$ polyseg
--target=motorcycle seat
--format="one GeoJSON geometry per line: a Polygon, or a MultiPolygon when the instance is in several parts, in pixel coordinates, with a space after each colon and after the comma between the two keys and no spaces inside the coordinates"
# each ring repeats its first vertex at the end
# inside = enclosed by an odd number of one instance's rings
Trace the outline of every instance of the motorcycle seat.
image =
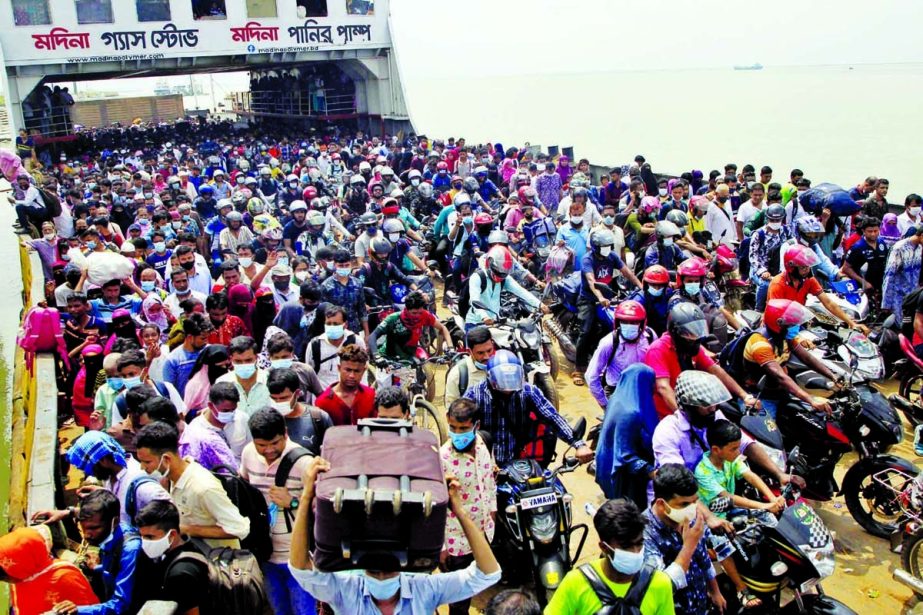
{"type": "Polygon", "coordinates": [[[923,360],[916,353],[910,340],[904,334],[899,334],[900,347],[904,353],[916,366],[921,371],[923,371],[923,360]]]}

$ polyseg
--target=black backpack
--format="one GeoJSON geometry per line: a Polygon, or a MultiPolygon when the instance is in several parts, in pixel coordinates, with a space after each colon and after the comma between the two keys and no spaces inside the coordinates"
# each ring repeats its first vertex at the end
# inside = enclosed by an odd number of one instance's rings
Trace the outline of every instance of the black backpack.
{"type": "Polygon", "coordinates": [[[49,190],[43,188],[39,188],[39,192],[49,218],[53,218],[62,215],[63,211],[60,199],[56,194],[49,190]]]}
{"type": "MultiPolygon", "coordinates": [[[[460,290],[457,305],[458,314],[464,319],[470,308],[470,278],[465,280],[460,290]]],[[[481,284],[482,292],[486,287],[488,280],[486,273],[482,270],[478,269],[474,275],[479,276],[481,284]]]]}
{"type": "Polygon", "coordinates": [[[923,286],[920,286],[906,295],[902,301],[901,306],[902,310],[901,333],[911,341],[914,333],[913,322],[918,309],[918,305],[923,294],[923,286]]]}
{"type": "MultiPolygon", "coordinates": [[[[304,447],[299,446],[287,452],[280,461],[275,475],[274,484],[278,487],[284,487],[296,462],[303,457],[311,456],[311,453],[304,447]]],[[[290,509],[283,509],[286,526],[288,532],[292,532],[292,524],[294,520],[294,512],[290,509]]],[[[318,421],[314,420],[315,431],[317,431],[318,421]]]]}
{"type": "MultiPolygon", "coordinates": [[[[312,363],[311,367],[313,368],[315,372],[319,372],[322,364],[339,356],[335,353],[322,360],[321,357],[321,343],[319,339],[313,339],[310,344],[310,355],[312,363]]],[[[355,334],[351,334],[345,338],[341,347],[352,344],[355,344],[357,339],[355,334]]]]}
{"type": "Polygon", "coordinates": [[[212,474],[220,481],[224,490],[241,515],[249,519],[250,523],[250,530],[248,536],[241,541],[241,548],[250,552],[261,562],[267,562],[273,551],[268,509],[264,496],[257,488],[239,476],[233,468],[225,465],[220,465],[212,469],[212,474]]]}
{"type": "Polygon", "coordinates": [[[578,567],[602,604],[602,608],[596,612],[596,615],[642,615],[640,606],[650,584],[654,571],[651,566],[644,566],[632,582],[625,596],[620,598],[614,595],[611,589],[600,577],[595,569],[589,564],[584,564],[578,567]]]}
{"type": "Polygon", "coordinates": [[[770,249],[768,255],[767,269],[772,276],[775,276],[781,273],[781,251],[782,247],[786,242],[782,241],[770,249]]]}
{"type": "Polygon", "coordinates": [[[265,587],[265,583],[259,562],[250,551],[225,548],[216,548],[204,553],[190,551],[181,553],[173,559],[167,567],[165,576],[169,574],[170,568],[182,561],[196,562],[207,574],[205,581],[207,588],[203,595],[205,599],[199,608],[200,615],[271,615],[272,611],[265,587]]]}

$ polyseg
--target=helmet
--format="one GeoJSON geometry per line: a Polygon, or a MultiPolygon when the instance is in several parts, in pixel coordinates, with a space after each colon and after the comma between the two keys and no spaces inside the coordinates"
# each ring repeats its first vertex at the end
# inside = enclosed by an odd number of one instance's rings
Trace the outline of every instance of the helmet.
{"type": "Polygon", "coordinates": [[[293,174],[290,174],[286,176],[286,181],[289,182],[295,182],[299,181],[299,177],[293,174]]]}
{"type": "Polygon", "coordinates": [[[434,191],[432,184],[423,182],[418,188],[418,192],[421,197],[425,199],[429,199],[432,198],[434,191]]]}
{"type": "Polygon", "coordinates": [[[588,197],[588,192],[585,187],[577,186],[572,192],[572,200],[574,200],[578,197],[583,197],[585,201],[588,197]]]}
{"type": "Polygon", "coordinates": [[[674,388],[677,402],[682,406],[689,407],[705,407],[717,405],[730,400],[731,396],[728,390],[718,377],[708,372],[693,370],[688,370],[681,373],[674,388]]]}
{"type": "Polygon", "coordinates": [[[261,236],[263,239],[281,241],[283,234],[282,229],[277,226],[272,226],[267,228],[262,231],[261,236]]]}
{"type": "Polygon", "coordinates": [[[534,188],[530,186],[519,187],[518,194],[521,202],[533,204],[536,196],[536,192],[534,188]]]}
{"type": "Polygon", "coordinates": [[[473,222],[477,225],[484,225],[493,224],[494,220],[490,214],[483,212],[476,214],[473,222]]]}
{"type": "Polygon", "coordinates": [[[765,216],[767,220],[776,221],[780,221],[784,219],[785,215],[785,210],[783,206],[778,204],[773,204],[768,207],[765,211],[765,216]]]}
{"type": "Polygon", "coordinates": [[[724,244],[720,244],[716,250],[714,260],[718,273],[724,274],[733,271],[738,268],[738,260],[732,248],[724,244]]]}
{"type": "Polygon", "coordinates": [[[522,390],[524,382],[524,374],[522,364],[518,356],[509,350],[500,349],[487,362],[487,376],[490,387],[497,391],[508,392],[516,392],[522,390]]]}
{"type": "Polygon", "coordinates": [[[304,201],[309,202],[318,196],[318,190],[313,186],[309,186],[304,189],[302,194],[304,201]]]}
{"type": "Polygon", "coordinates": [[[703,195],[696,195],[691,197],[690,202],[690,207],[695,208],[700,214],[704,214],[707,210],[710,203],[707,197],[703,195]]]}
{"type": "Polygon", "coordinates": [[[328,208],[329,204],[329,197],[324,197],[322,198],[317,198],[313,199],[310,203],[310,208],[313,210],[317,210],[322,212],[328,208]]]}
{"type": "Polygon", "coordinates": [[[380,182],[375,182],[370,184],[369,189],[370,192],[377,190],[375,189],[379,190],[383,195],[384,191],[384,187],[382,183],[380,182]]]}
{"type": "Polygon", "coordinates": [[[585,187],[589,185],[589,180],[585,173],[580,172],[576,172],[570,179],[569,183],[571,187],[575,188],[581,187],[585,187]]]}
{"type": "Polygon", "coordinates": [[[252,197],[248,202],[247,209],[251,216],[256,216],[263,213],[265,210],[265,203],[258,197],[252,197]]]}
{"type": "Polygon", "coordinates": [[[646,319],[646,312],[644,307],[639,302],[632,300],[626,300],[621,302],[616,306],[614,314],[614,321],[641,322],[643,323],[646,319]]]}
{"type": "Polygon", "coordinates": [[[648,214],[656,212],[660,210],[661,206],[659,198],[652,196],[646,196],[641,199],[639,207],[639,212],[643,214],[648,214]]]}
{"type": "Polygon", "coordinates": [[[235,221],[242,221],[242,214],[237,211],[232,211],[227,214],[226,218],[228,222],[235,221]]]}
{"type": "Polygon", "coordinates": [[[397,199],[404,197],[405,195],[404,191],[400,188],[396,188],[390,193],[390,197],[397,199]]]}
{"type": "Polygon", "coordinates": [[[411,169],[408,174],[408,178],[409,180],[416,179],[421,179],[422,175],[419,170],[415,169],[411,169]]]}
{"type": "Polygon", "coordinates": [[[666,220],[674,224],[681,229],[685,228],[688,224],[688,218],[686,214],[681,210],[677,209],[671,209],[666,216],[666,220]]]}
{"type": "Polygon", "coordinates": [[[319,211],[312,211],[308,214],[307,221],[308,225],[314,227],[319,227],[323,228],[326,224],[326,220],[324,214],[319,211]]]}
{"type": "Polygon", "coordinates": [[[209,185],[203,185],[199,188],[198,192],[200,196],[210,195],[214,194],[214,188],[209,185]]]}
{"type": "Polygon", "coordinates": [[[259,172],[261,176],[267,176],[271,175],[271,171],[269,167],[263,166],[261,166],[259,172]]]}
{"type": "Polygon", "coordinates": [[[590,240],[591,245],[594,249],[606,246],[613,246],[615,243],[615,234],[607,229],[601,229],[592,233],[590,240]]]}
{"type": "Polygon", "coordinates": [[[366,183],[364,177],[358,174],[350,176],[350,185],[363,185],[366,183]]]}
{"type": "Polygon", "coordinates": [[[504,246],[494,246],[488,250],[485,261],[485,265],[489,272],[493,274],[496,278],[503,280],[510,274],[513,268],[513,259],[508,249],[504,246]]]}
{"type": "Polygon", "coordinates": [[[369,255],[387,256],[392,251],[392,244],[384,237],[379,236],[370,241],[369,251],[369,255]]]}
{"type": "Polygon", "coordinates": [[[672,337],[682,337],[688,339],[701,339],[708,335],[708,330],[704,314],[700,308],[692,303],[687,301],[683,301],[674,305],[669,311],[668,318],[667,328],[672,337]]]}
{"type": "Polygon", "coordinates": [[[677,268],[677,274],[678,278],[687,277],[695,277],[700,278],[706,276],[708,272],[708,263],[704,260],[698,257],[692,257],[680,263],[677,268]]]}
{"type": "Polygon", "coordinates": [[[229,199],[220,199],[216,205],[216,209],[220,211],[221,209],[228,208],[233,208],[233,202],[229,199]]]}
{"type": "Polygon", "coordinates": [[[273,169],[280,166],[280,161],[274,157],[270,159],[270,165],[273,169]]]}
{"type": "Polygon", "coordinates": [[[463,187],[466,192],[470,193],[474,193],[479,189],[479,185],[477,181],[474,177],[466,177],[463,183],[463,187]]]}
{"type": "Polygon", "coordinates": [[[380,173],[382,177],[392,177],[394,176],[394,172],[392,168],[386,166],[382,168],[380,173]]]}
{"type": "Polygon", "coordinates": [[[297,211],[307,211],[308,208],[306,202],[299,200],[294,200],[289,206],[289,212],[293,213],[297,211]]]}
{"type": "Polygon", "coordinates": [[[819,258],[811,248],[798,244],[790,246],[786,251],[783,258],[785,270],[790,271],[798,267],[811,267],[815,266],[820,262],[819,258]]]}
{"type": "Polygon", "coordinates": [[[250,168],[250,162],[245,159],[240,159],[237,163],[237,167],[242,171],[247,172],[250,168]]]}
{"type": "Polygon", "coordinates": [[[521,188],[525,186],[531,186],[531,177],[527,174],[520,174],[516,176],[516,181],[515,185],[521,188]]]}
{"type": "Polygon", "coordinates": [[[488,171],[487,167],[483,166],[479,166],[475,168],[474,173],[475,176],[484,176],[488,175],[488,171]]]}
{"type": "Polygon", "coordinates": [[[644,272],[642,280],[650,284],[665,285],[669,283],[670,279],[670,275],[666,268],[660,265],[654,265],[647,268],[644,272]]]}
{"type": "Polygon", "coordinates": [[[427,158],[433,158],[440,159],[441,157],[440,153],[434,150],[432,150],[427,154],[427,158]]]}
{"type": "Polygon", "coordinates": [[[383,221],[382,229],[385,234],[396,233],[404,233],[405,229],[403,223],[399,220],[395,218],[391,218],[383,221]]]}
{"type": "Polygon", "coordinates": [[[437,171],[443,171],[447,172],[448,170],[448,165],[445,161],[441,161],[437,163],[437,171]]]}
{"type": "Polygon", "coordinates": [[[360,173],[364,172],[366,171],[371,172],[372,169],[370,163],[366,161],[364,161],[359,164],[359,169],[360,173]]]}
{"type": "Polygon", "coordinates": [[[174,175],[168,178],[167,183],[169,184],[178,183],[181,181],[179,177],[174,175]]]}
{"type": "Polygon", "coordinates": [[[247,201],[247,196],[241,192],[237,192],[232,196],[231,201],[235,207],[239,206],[243,206],[247,201]]]}
{"type": "Polygon", "coordinates": [[[460,205],[465,204],[471,204],[471,200],[467,193],[461,192],[453,198],[453,203],[457,210],[460,205]]]}
{"type": "Polygon", "coordinates": [[[816,243],[824,233],[824,229],[820,222],[814,216],[804,216],[797,221],[796,227],[799,236],[810,243],[816,243]]]}
{"type": "Polygon", "coordinates": [[[682,233],[676,224],[667,220],[657,221],[655,232],[658,239],[662,239],[682,236],[682,233]]]}
{"type": "Polygon", "coordinates": [[[493,229],[488,235],[487,241],[488,245],[497,244],[508,245],[509,239],[505,231],[498,229],[493,229]]]}
{"type": "Polygon", "coordinates": [[[813,317],[813,313],[807,308],[798,302],[785,299],[773,299],[768,301],[763,319],[766,326],[770,331],[777,333],[782,333],[783,329],[799,326],[810,321],[813,317]]]}
{"type": "Polygon", "coordinates": [[[358,223],[363,226],[373,226],[377,225],[378,221],[378,217],[374,213],[368,212],[361,215],[358,220],[358,223]]]}

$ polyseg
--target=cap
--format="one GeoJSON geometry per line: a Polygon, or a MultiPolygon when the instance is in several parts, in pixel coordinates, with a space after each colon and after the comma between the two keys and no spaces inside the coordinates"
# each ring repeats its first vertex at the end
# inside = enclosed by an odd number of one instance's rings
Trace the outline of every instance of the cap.
{"type": "Polygon", "coordinates": [[[289,265],[283,264],[277,264],[271,269],[270,274],[272,276],[292,276],[292,270],[289,265]]]}

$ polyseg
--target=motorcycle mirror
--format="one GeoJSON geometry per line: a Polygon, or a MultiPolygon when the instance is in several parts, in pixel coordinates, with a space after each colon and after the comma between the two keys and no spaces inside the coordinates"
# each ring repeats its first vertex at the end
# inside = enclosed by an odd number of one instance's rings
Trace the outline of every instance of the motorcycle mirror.
{"type": "Polygon", "coordinates": [[[587,422],[585,417],[580,417],[575,423],[573,427],[573,431],[575,439],[579,440],[583,438],[586,432],[587,426],[587,422]]]}
{"type": "Polygon", "coordinates": [[[574,456],[566,456],[565,459],[565,466],[568,468],[573,468],[578,467],[579,463],[578,459],[574,456]]]}

